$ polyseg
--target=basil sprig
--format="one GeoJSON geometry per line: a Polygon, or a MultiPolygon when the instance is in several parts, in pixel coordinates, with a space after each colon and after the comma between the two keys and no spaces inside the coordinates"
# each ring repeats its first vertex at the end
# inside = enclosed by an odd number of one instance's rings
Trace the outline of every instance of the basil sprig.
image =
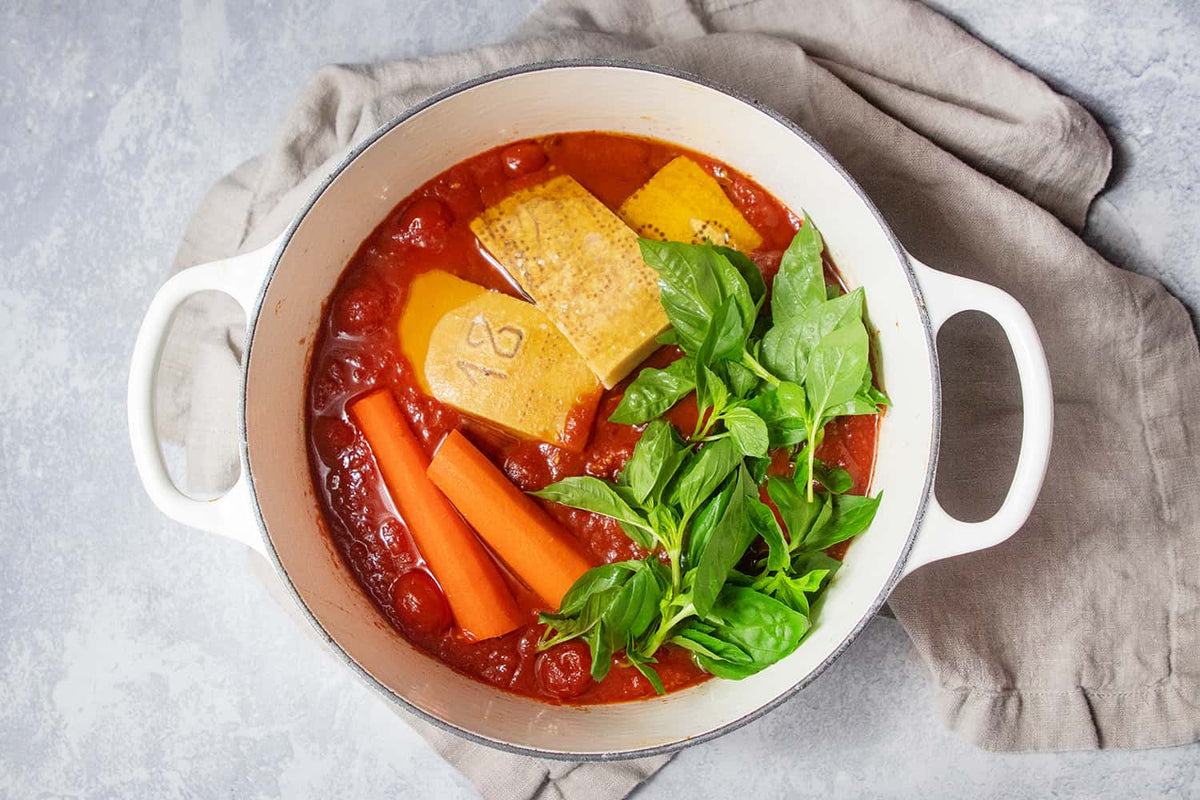
{"type": "Polygon", "coordinates": [[[845,294],[825,283],[821,235],[807,219],[784,255],[770,293],[757,264],[732,248],[639,239],[643,259],[658,272],[662,305],[673,327],[659,341],[680,346],[685,355],[665,368],[646,368],[631,382],[610,421],[646,427],[615,483],[587,476],[566,478],[533,494],[540,498],[614,518],[631,540],[650,553],[646,558],[599,566],[585,573],[566,595],[558,612],[539,616],[546,629],[540,648],[581,637],[592,651],[592,677],[602,680],[618,652],[661,693],[664,688],[653,666],[657,650],[667,642],[689,650],[706,671],[727,678],[744,678],[791,654],[813,625],[813,604],[841,564],[821,551],[866,531],[881,499],[846,494],[854,484],[846,470],[824,464],[815,455],[828,422],[842,415],[878,413],[888,398],[874,386],[862,288],[845,294]],[[692,391],[699,410],[696,427],[686,439],[661,416],[692,391]],[[794,478],[766,477],[770,450],[784,447],[794,466],[794,478]],[[745,555],[759,538],[765,543],[765,554],[745,555]],[[759,498],[763,483],[777,512],[759,498]]]}

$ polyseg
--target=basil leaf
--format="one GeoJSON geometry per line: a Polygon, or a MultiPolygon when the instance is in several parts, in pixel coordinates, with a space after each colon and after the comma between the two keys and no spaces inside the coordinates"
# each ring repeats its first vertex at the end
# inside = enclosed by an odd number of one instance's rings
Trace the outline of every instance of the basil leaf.
{"type": "Polygon", "coordinates": [[[638,670],[641,675],[647,679],[657,694],[662,695],[666,693],[660,677],[650,664],[652,662],[656,663],[655,658],[643,659],[635,653],[630,652],[627,648],[626,656],[631,666],[638,670]]]}
{"type": "Polygon", "coordinates": [[[612,654],[646,631],[660,613],[660,605],[666,591],[667,580],[650,560],[621,562],[594,568],[581,576],[564,597],[559,614],[541,614],[538,619],[548,628],[538,648],[544,649],[560,642],[584,636],[592,655],[592,678],[602,680],[611,667],[612,654]]]}
{"type": "Polygon", "coordinates": [[[742,456],[736,445],[728,438],[722,438],[708,443],[686,463],[674,484],[671,494],[671,502],[680,508],[684,515],[692,515],[699,507],[740,463],[742,456]]]}
{"type": "Polygon", "coordinates": [[[831,578],[843,565],[820,550],[806,553],[800,553],[793,557],[790,571],[792,576],[801,576],[789,580],[784,588],[772,595],[804,614],[811,617],[810,605],[827,587],[831,578]],[[788,599],[784,599],[784,594],[788,594],[788,599]]]}
{"type": "Polygon", "coordinates": [[[684,555],[684,566],[690,570],[698,565],[700,558],[718,523],[722,518],[736,488],[736,478],[731,476],[724,484],[719,491],[704,504],[696,515],[687,539],[684,555]]]}
{"type": "Polygon", "coordinates": [[[775,663],[793,652],[808,629],[808,619],[777,600],[752,589],[730,585],[722,590],[706,621],[712,626],[711,637],[733,646],[746,653],[752,659],[747,663],[736,663],[697,654],[697,661],[705,669],[716,676],[734,679],[747,677],[775,663]]]}
{"type": "Polygon", "coordinates": [[[805,382],[808,363],[812,353],[820,341],[828,334],[862,319],[865,292],[860,286],[851,292],[805,309],[798,314],[788,323],[775,326],[768,330],[763,340],[763,356],[765,366],[775,374],[792,381],[805,382]]]}
{"type": "Polygon", "coordinates": [[[710,256],[703,247],[676,242],[668,242],[639,238],[638,242],[644,262],[658,272],[661,304],[677,334],[678,342],[685,351],[694,354],[704,340],[714,313],[724,299],[724,294],[710,256]]]}
{"type": "Polygon", "coordinates": [[[655,340],[657,344],[665,346],[678,345],[679,341],[678,334],[674,328],[668,328],[667,330],[657,336],[655,340]]]}
{"type": "Polygon", "coordinates": [[[828,419],[844,416],[863,415],[874,415],[879,413],[878,403],[870,396],[856,395],[848,401],[826,409],[824,416],[828,419]]]}
{"type": "Polygon", "coordinates": [[[752,660],[751,656],[735,644],[721,640],[702,630],[698,626],[690,625],[681,630],[676,636],[672,637],[669,641],[699,656],[703,656],[716,661],[723,661],[732,664],[749,664],[752,660]]]}
{"type": "Polygon", "coordinates": [[[592,512],[615,519],[635,543],[647,550],[653,549],[656,536],[654,531],[644,517],[633,509],[612,486],[602,480],[589,476],[577,476],[565,478],[538,491],[529,493],[534,496],[570,507],[592,512]]]}
{"type": "Polygon", "coordinates": [[[814,495],[814,505],[820,497],[820,508],[815,519],[810,527],[807,535],[799,542],[793,542],[802,548],[809,549],[808,544],[809,539],[817,541],[832,518],[833,512],[833,504],[829,495],[814,495]]]}
{"type": "MultiPolygon", "coordinates": [[[[763,576],[755,581],[751,587],[770,596],[807,618],[812,616],[808,594],[816,591],[820,588],[820,580],[814,580],[806,575],[800,579],[781,570],[763,576]]],[[[826,575],[827,571],[822,571],[821,576],[826,575]]]]}
{"type": "Polygon", "coordinates": [[[591,677],[597,682],[602,681],[611,669],[613,652],[613,643],[611,639],[598,623],[590,632],[586,640],[589,646],[592,660],[591,669],[591,677]]]}
{"type": "Polygon", "coordinates": [[[865,302],[865,291],[861,286],[852,291],[807,309],[799,315],[796,326],[798,335],[802,338],[805,348],[810,350],[816,346],[823,337],[836,330],[857,321],[862,322],[865,302]]]}
{"type": "Polygon", "coordinates": [[[801,576],[788,578],[790,584],[797,589],[806,593],[815,593],[820,589],[825,579],[831,572],[827,569],[813,569],[801,576]]]}
{"type": "Polygon", "coordinates": [[[858,535],[865,531],[870,525],[876,515],[882,493],[874,498],[851,495],[835,495],[830,498],[831,514],[828,522],[819,529],[815,527],[805,539],[803,543],[803,550],[823,550],[833,545],[858,535]]]}
{"type": "Polygon", "coordinates": [[[636,569],[637,562],[627,561],[601,565],[590,569],[578,578],[563,597],[556,616],[565,617],[578,615],[583,609],[586,601],[595,595],[613,589],[620,588],[636,569]]]}
{"type": "Polygon", "coordinates": [[[833,575],[841,566],[841,562],[818,550],[810,552],[803,552],[795,554],[792,559],[791,572],[796,575],[803,575],[816,570],[825,570],[828,577],[833,575]]]}
{"type": "Polygon", "coordinates": [[[740,267],[733,264],[728,256],[713,246],[638,239],[644,262],[658,272],[661,303],[676,332],[676,342],[692,355],[698,352],[714,319],[719,333],[714,352],[719,359],[741,351],[747,333],[753,328],[759,307],[741,270],[745,266],[739,257],[740,267]],[[727,301],[730,305],[731,313],[717,320],[717,313],[727,301]]]}
{"type": "Polygon", "coordinates": [[[788,569],[790,564],[789,546],[772,509],[755,496],[747,499],[747,518],[756,535],[761,536],[768,545],[767,569],[776,571],[788,569]]]}
{"type": "Polygon", "coordinates": [[[801,575],[789,574],[783,571],[778,571],[761,577],[752,584],[752,588],[769,595],[806,617],[811,618],[810,596],[815,597],[822,589],[825,581],[832,571],[828,569],[812,569],[801,575]]]}
{"type": "Polygon", "coordinates": [[[655,420],[647,426],[618,477],[619,483],[628,487],[635,502],[641,504],[658,496],[687,456],[687,450],[674,427],[664,420],[655,420]]]}
{"type": "Polygon", "coordinates": [[[797,382],[803,381],[804,371],[807,365],[808,353],[797,347],[797,336],[792,325],[775,325],[765,332],[762,342],[762,363],[771,373],[785,380],[797,382]]]}
{"type": "Polygon", "coordinates": [[[824,420],[827,410],[853,399],[861,383],[864,371],[869,368],[868,355],[868,340],[865,328],[859,320],[825,335],[814,349],[805,376],[805,386],[810,408],[824,420]]]}
{"type": "Polygon", "coordinates": [[[815,495],[812,503],[808,502],[802,487],[797,486],[794,481],[777,476],[773,476],[768,479],[768,494],[778,510],[788,533],[791,550],[797,549],[820,519],[826,505],[824,495],[815,495]]]}
{"type": "MultiPolygon", "coordinates": [[[[748,332],[753,328],[759,308],[741,268],[737,267],[725,253],[728,249],[710,245],[705,248],[711,252],[713,264],[726,299],[734,301],[743,329],[748,332]]],[[[762,281],[761,274],[751,262],[753,268],[762,281]]]]}
{"type": "Polygon", "coordinates": [[[728,361],[723,364],[728,378],[729,389],[734,396],[744,399],[749,397],[760,382],[760,378],[749,369],[734,361],[728,361]]]}
{"type": "Polygon", "coordinates": [[[832,467],[819,460],[814,460],[814,477],[827,491],[833,494],[842,494],[853,488],[853,479],[844,468],[836,466],[832,467]]]}
{"type": "Polygon", "coordinates": [[[644,368],[627,388],[619,404],[609,418],[612,422],[622,424],[637,424],[658,418],[695,388],[694,367],[692,359],[686,357],[677,360],[664,369],[644,368]]]}
{"type": "Polygon", "coordinates": [[[752,479],[756,485],[761,485],[766,481],[769,468],[772,460],[770,456],[766,456],[755,458],[746,458],[744,461],[751,475],[752,479]]]}
{"type": "Polygon", "coordinates": [[[704,341],[696,358],[706,364],[711,364],[715,361],[739,357],[745,345],[749,324],[745,323],[739,314],[735,298],[728,296],[715,311],[704,341]]]}
{"type": "Polygon", "coordinates": [[[767,453],[769,442],[767,426],[763,419],[746,406],[739,406],[727,410],[722,417],[726,430],[743,455],[751,457],[762,457],[767,453]]]}
{"type": "Polygon", "coordinates": [[[539,650],[544,650],[561,642],[585,636],[591,648],[594,643],[602,618],[624,584],[636,569],[635,562],[622,562],[618,564],[604,565],[615,569],[597,568],[599,577],[594,578],[589,585],[580,584],[578,591],[571,597],[565,597],[562,605],[565,610],[555,614],[539,613],[539,622],[546,626],[546,630],[538,645],[539,650]]]}
{"type": "Polygon", "coordinates": [[[730,247],[719,245],[713,245],[714,249],[728,260],[744,281],[754,306],[758,308],[766,297],[767,287],[760,267],[746,254],[730,247]]]}
{"type": "Polygon", "coordinates": [[[729,395],[724,383],[716,373],[706,365],[701,364],[697,371],[697,406],[700,419],[704,419],[705,413],[709,408],[714,408],[718,414],[724,408],[728,401],[729,395]]]}
{"type": "Polygon", "coordinates": [[[615,595],[600,620],[615,649],[623,647],[626,642],[642,635],[659,615],[659,608],[667,586],[659,580],[659,576],[643,561],[638,561],[633,573],[615,595]]]}
{"type": "Polygon", "coordinates": [[[748,407],[764,420],[767,428],[769,445],[771,448],[792,446],[806,440],[808,433],[808,428],[806,416],[807,404],[803,388],[794,383],[783,381],[778,386],[763,392],[747,403],[748,407]]]}
{"type": "Polygon", "coordinates": [[[806,308],[825,302],[826,296],[822,258],[823,241],[815,225],[806,217],[804,223],[783,255],[779,271],[773,282],[771,304],[773,321],[776,326],[785,325],[800,314],[806,308]]]}
{"type": "Polygon", "coordinates": [[[702,618],[706,616],[716,600],[730,573],[741,558],[756,534],[755,529],[746,522],[746,499],[757,494],[757,489],[751,480],[747,470],[743,467],[737,471],[732,493],[724,510],[702,547],[695,567],[692,588],[692,602],[697,615],[702,618]]]}

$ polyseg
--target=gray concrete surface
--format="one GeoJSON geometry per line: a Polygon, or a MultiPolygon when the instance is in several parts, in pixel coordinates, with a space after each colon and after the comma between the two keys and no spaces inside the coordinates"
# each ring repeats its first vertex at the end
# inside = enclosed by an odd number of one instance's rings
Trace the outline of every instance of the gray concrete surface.
{"type": "MultiPolygon", "coordinates": [[[[419,55],[500,39],[534,3],[445,0],[264,3],[212,2],[7,2],[0,11],[0,797],[471,797],[474,791],[368,690],[310,644],[268,596],[239,546],[171,524],[151,507],[134,474],[123,421],[126,362],[140,317],[167,267],[188,215],[212,180],[265,146],[304,77],[322,63],[419,55]]],[[[942,731],[929,705],[923,672],[895,621],[880,618],[827,674],[784,708],[721,740],[686,751],[638,793],[638,797],[1200,797],[1200,746],[1138,752],[1008,755],[982,752],[942,731]]],[[[1107,0],[938,0],[937,5],[979,35],[1091,107],[1117,144],[1117,170],[1088,227],[1089,241],[1124,265],[1160,277],[1195,310],[1200,309],[1200,97],[1200,10],[1191,0],[1120,3],[1107,0]]]]}

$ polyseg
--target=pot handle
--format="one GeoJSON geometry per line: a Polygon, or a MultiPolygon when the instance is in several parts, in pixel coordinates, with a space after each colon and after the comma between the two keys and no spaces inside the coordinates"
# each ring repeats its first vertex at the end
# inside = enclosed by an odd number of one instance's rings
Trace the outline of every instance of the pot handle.
{"type": "Polygon", "coordinates": [[[153,503],[167,516],[185,525],[231,538],[265,555],[265,547],[259,534],[244,467],[235,484],[223,496],[210,500],[198,500],[187,496],[176,487],[167,470],[155,432],[153,394],[160,359],[173,314],[186,299],[199,292],[214,290],[230,295],[240,304],[250,321],[263,282],[282,240],[281,236],[264,247],[238,256],[185,269],[172,277],[158,290],[143,320],[134,345],[129,376],[127,401],[128,423],[135,464],[141,480],[153,503]]]}
{"type": "Polygon", "coordinates": [[[1001,325],[1014,354],[1021,386],[1023,418],[1021,446],[1012,483],[1000,508],[991,518],[978,522],[962,522],[951,517],[932,494],[919,534],[904,567],[904,576],[933,561],[994,546],[1014,535],[1027,520],[1035,504],[1048,466],[1053,430],[1053,399],[1048,365],[1038,334],[1026,310],[1009,294],[991,285],[937,271],[910,256],[909,258],[922,291],[934,335],[948,319],[963,311],[976,310],[989,315],[1001,325]]]}

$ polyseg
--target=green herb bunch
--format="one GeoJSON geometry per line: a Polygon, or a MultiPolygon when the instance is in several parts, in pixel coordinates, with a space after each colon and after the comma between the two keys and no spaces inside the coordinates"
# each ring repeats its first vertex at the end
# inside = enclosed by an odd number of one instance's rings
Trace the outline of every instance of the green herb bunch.
{"type": "Polygon", "coordinates": [[[790,654],[812,627],[812,606],[840,564],[822,551],[864,531],[873,520],[880,499],[844,494],[853,487],[849,473],[815,458],[827,422],[842,415],[876,414],[888,399],[873,385],[862,288],[844,294],[824,282],[821,235],[807,219],[784,254],[770,294],[758,266],[743,253],[726,247],[639,239],[643,259],[658,272],[662,305],[672,326],[658,341],[679,346],[685,355],[663,369],[645,368],[636,376],[609,420],[646,428],[615,483],[588,476],[566,478],[532,494],[543,499],[613,518],[629,538],[651,554],[647,558],[598,566],[584,574],[567,593],[557,613],[539,616],[546,629],[540,648],[581,637],[590,646],[593,679],[603,680],[618,652],[662,693],[663,685],[653,667],[657,650],[667,642],[690,650],[702,668],[717,676],[738,679],[755,673],[790,654]],[[695,429],[686,440],[663,416],[677,401],[694,391],[699,412],[695,429]],[[794,478],[766,477],[772,449],[784,448],[794,466],[794,478]],[[745,558],[751,544],[761,537],[766,555],[745,558]],[[763,483],[785,526],[759,496],[763,483]]]}

